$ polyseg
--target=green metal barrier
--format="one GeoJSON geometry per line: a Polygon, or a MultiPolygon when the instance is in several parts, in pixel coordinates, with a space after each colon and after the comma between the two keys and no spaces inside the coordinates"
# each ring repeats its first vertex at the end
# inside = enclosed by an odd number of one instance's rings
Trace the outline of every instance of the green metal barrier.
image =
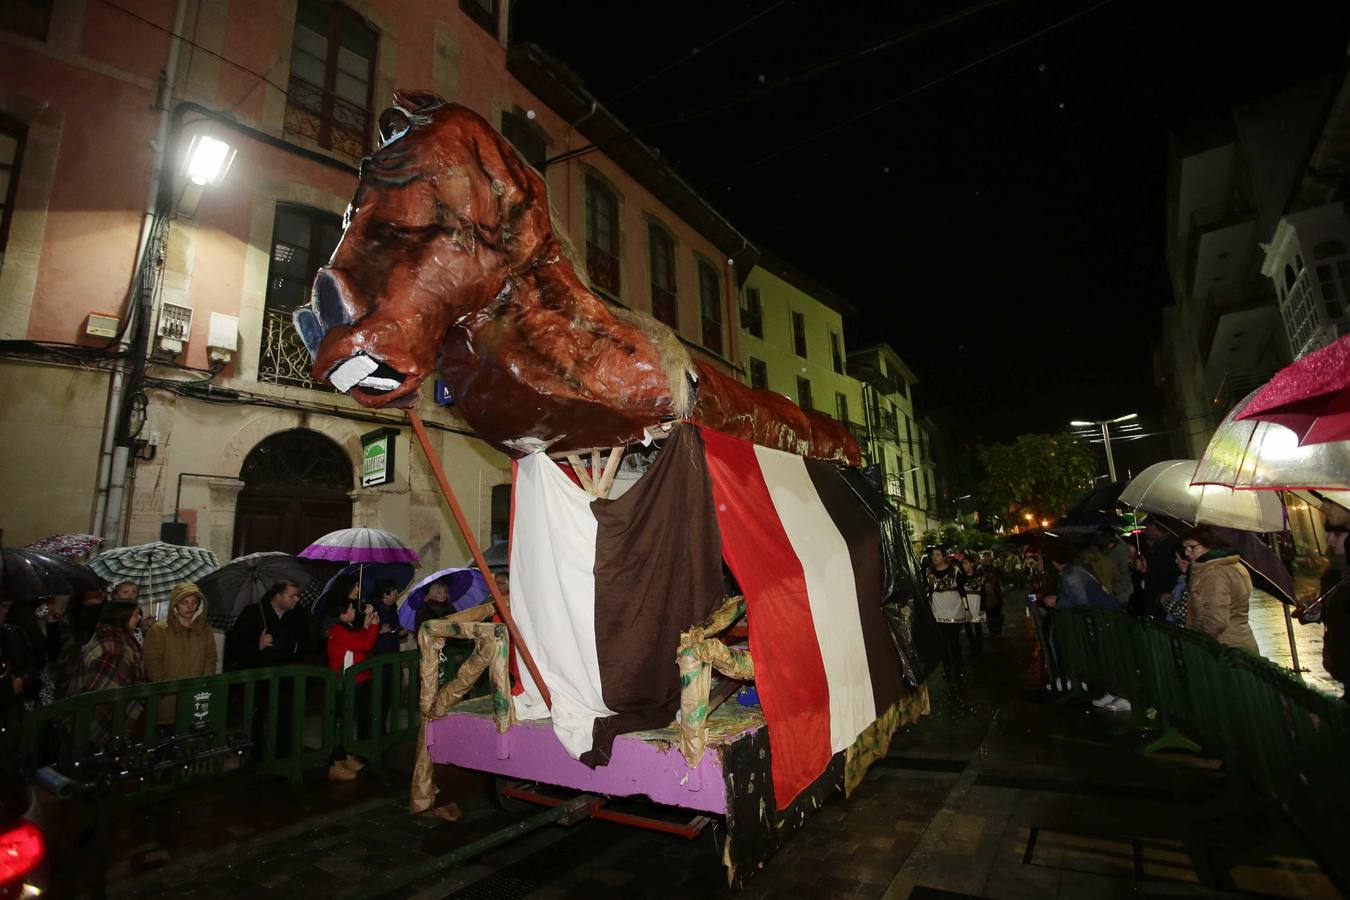
{"type": "Polygon", "coordinates": [[[128,800],[149,801],[179,790],[185,786],[237,774],[271,774],[287,778],[298,793],[304,770],[328,760],[334,746],[338,677],[327,667],[299,665],[248,670],[205,677],[139,685],[73,696],[28,713],[20,725],[19,751],[25,763],[35,768],[52,764],[71,776],[74,762],[109,746],[118,737],[132,744],[153,745],[170,737],[194,734],[240,735],[253,742],[235,761],[220,758],[176,768],[161,777],[148,779],[122,794],[128,800]],[[307,700],[313,695],[319,701],[317,734],[306,735],[307,700]]]}
{"type": "Polygon", "coordinates": [[[1093,692],[1109,691],[1129,698],[1136,712],[1152,707],[1164,734],[1145,749],[1196,744],[1178,733],[1180,728],[1226,762],[1229,771],[1279,803],[1308,842],[1320,850],[1323,861],[1344,881],[1350,881],[1350,859],[1343,851],[1350,841],[1350,723],[1350,706],[1311,688],[1278,665],[1246,651],[1225,647],[1206,635],[1175,626],[1097,610],[1057,610],[1051,632],[1055,655],[1062,670],[1087,682],[1093,692]]]}
{"type": "MultiPolygon", "coordinates": [[[[411,650],[371,657],[344,670],[339,687],[339,715],[335,743],[347,752],[362,757],[374,777],[384,778],[383,757],[386,750],[417,737],[420,724],[420,651],[411,650]],[[363,673],[369,673],[369,679],[357,681],[363,673]]],[[[447,641],[442,654],[440,681],[444,683],[452,679],[474,647],[469,640],[447,641]]],[[[470,696],[482,693],[480,684],[470,696]]]]}
{"type": "Polygon", "coordinates": [[[419,727],[420,654],[416,649],[371,657],[344,670],[340,685],[340,716],[338,721],[337,746],[364,759],[371,774],[380,779],[384,775],[382,762],[385,751],[391,747],[416,737],[419,727]]]}

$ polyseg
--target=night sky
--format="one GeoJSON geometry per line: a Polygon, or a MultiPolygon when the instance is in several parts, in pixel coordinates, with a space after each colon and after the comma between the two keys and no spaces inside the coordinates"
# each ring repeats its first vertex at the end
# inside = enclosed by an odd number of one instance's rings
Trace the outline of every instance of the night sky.
{"type": "MultiPolygon", "coordinates": [[[[841,293],[863,311],[870,334],[878,327],[922,379],[926,404],[960,411],[961,437],[969,442],[1008,438],[1027,431],[1062,429],[1070,418],[1103,418],[1138,410],[1151,431],[1160,427],[1160,403],[1152,379],[1151,346],[1171,296],[1164,255],[1167,130],[1191,114],[1210,112],[1342,66],[1350,33],[1350,2],[1290,2],[1249,14],[1230,4],[1117,0],[883,3],[752,0],[673,4],[618,2],[580,4],[520,0],[514,16],[513,39],[540,43],[579,73],[596,96],[661,152],[748,236],[841,293]],[[859,53],[890,38],[959,16],[883,49],[859,53]]],[[[1144,462],[1169,455],[1165,439],[1134,444],[1144,462]]]]}

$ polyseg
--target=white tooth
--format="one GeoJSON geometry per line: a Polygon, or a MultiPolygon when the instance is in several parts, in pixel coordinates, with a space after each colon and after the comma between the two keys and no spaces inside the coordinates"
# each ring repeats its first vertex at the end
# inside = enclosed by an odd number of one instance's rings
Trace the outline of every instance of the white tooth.
{"type": "Polygon", "coordinates": [[[397,380],[388,378],[370,376],[362,379],[359,383],[362,387],[378,390],[393,390],[399,387],[401,383],[397,380]]]}
{"type": "Polygon", "coordinates": [[[378,368],[378,363],[368,355],[359,355],[348,358],[330,373],[328,379],[331,385],[345,394],[365,378],[378,368]]]}

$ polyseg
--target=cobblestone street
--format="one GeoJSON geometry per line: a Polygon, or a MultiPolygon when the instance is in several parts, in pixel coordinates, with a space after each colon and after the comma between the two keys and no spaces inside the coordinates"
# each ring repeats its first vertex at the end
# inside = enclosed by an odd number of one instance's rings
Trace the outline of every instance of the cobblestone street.
{"type": "MultiPolygon", "coordinates": [[[[1269,803],[1229,782],[1214,760],[1181,755],[1141,756],[1137,736],[1120,733],[1112,714],[1059,703],[1040,685],[1035,645],[1025,619],[1018,617],[956,683],[933,679],[933,715],[897,733],[888,757],[877,763],[851,799],[832,799],[738,896],[749,897],[929,897],[959,895],[1001,897],[1215,896],[1238,891],[1277,896],[1336,896],[1336,891],[1269,803]]],[[[184,848],[175,863],[117,884],[117,896],[250,897],[333,896],[373,885],[394,867],[434,858],[529,815],[497,809],[481,781],[465,780],[460,793],[464,817],[456,823],[408,817],[403,782],[360,786],[371,799],[214,851],[184,848]]],[[[590,820],[569,828],[549,827],[460,866],[382,895],[395,898],[720,896],[728,894],[720,856],[721,829],[712,826],[694,841],[590,820]]]]}

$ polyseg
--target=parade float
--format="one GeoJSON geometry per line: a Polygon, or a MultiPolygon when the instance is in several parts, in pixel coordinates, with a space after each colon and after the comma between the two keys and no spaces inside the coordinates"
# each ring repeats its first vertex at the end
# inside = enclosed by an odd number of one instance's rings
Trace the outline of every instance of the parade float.
{"type": "Polygon", "coordinates": [[[647,315],[610,304],[589,289],[553,225],[543,178],[481,116],[427,93],[400,92],[380,120],[381,148],[363,162],[341,242],[294,321],[314,359],[314,375],[371,408],[403,407],[483,574],[488,569],[415,410],[420,385],[439,377],[469,426],[513,458],[509,602],[488,576],[493,602],[424,625],[420,632],[422,730],[412,791],[414,812],[436,806],[432,764],[451,764],[516,780],[510,796],[546,804],[563,802],[547,786],[586,792],[583,813],[694,836],[715,816],[726,820],[724,859],[732,885],[743,883],[836,789],[851,793],[899,727],[928,711],[928,695],[903,626],[890,628],[884,606],[897,581],[895,514],[860,471],[860,448],[842,424],[770,392],[750,389],[689,352],[671,329],[647,315]],[[633,796],[690,812],[688,822],[613,812],[607,801],[633,796]],[[475,649],[457,672],[442,678],[439,655],[446,640],[471,640],[475,649]],[[613,486],[626,453],[632,475],[620,496],[613,486]],[[486,671],[491,691],[464,699],[486,671]]]}

